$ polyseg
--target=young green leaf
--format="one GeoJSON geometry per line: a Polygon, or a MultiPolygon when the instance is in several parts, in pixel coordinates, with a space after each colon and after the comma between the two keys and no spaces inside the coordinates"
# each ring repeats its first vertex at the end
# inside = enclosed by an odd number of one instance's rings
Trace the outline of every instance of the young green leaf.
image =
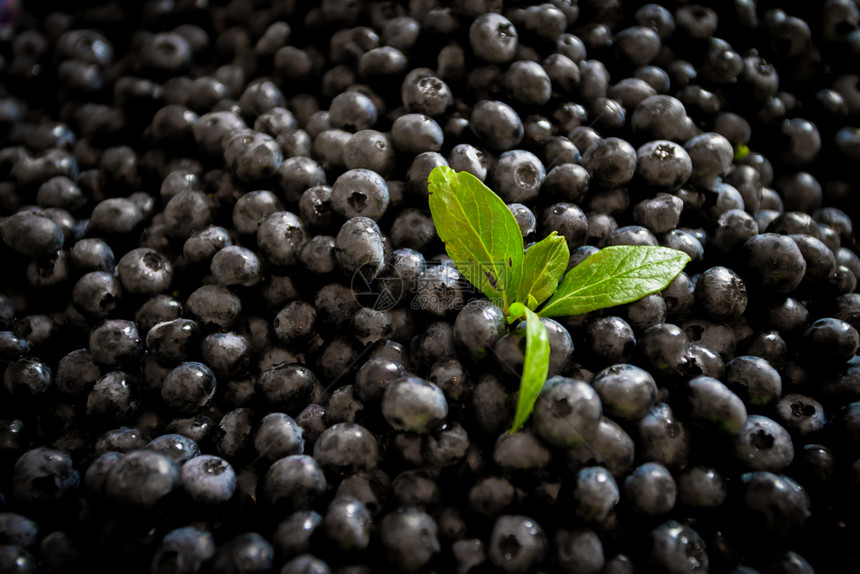
{"type": "Polygon", "coordinates": [[[567,267],[570,255],[565,238],[552,231],[550,235],[527,249],[524,256],[522,274],[516,301],[524,303],[532,310],[554,293],[567,267]],[[536,301],[535,306],[529,305],[530,297],[536,301]]]}
{"type": "Polygon", "coordinates": [[[518,317],[525,314],[526,320],[526,342],[523,369],[514,420],[510,433],[515,432],[522,427],[533,411],[535,403],[546,380],[548,370],[550,350],[547,331],[539,316],[530,310],[521,303],[517,302],[511,306],[511,316],[518,317]]]}
{"type": "Polygon", "coordinates": [[[429,176],[430,210],[438,234],[445,246],[446,251],[464,277],[483,292],[492,301],[506,312],[515,300],[519,285],[524,254],[522,234],[513,214],[504,202],[478,179],[468,172],[457,172],[445,166],[437,166],[429,176]]]}
{"type": "Polygon", "coordinates": [[[590,256],[567,273],[555,293],[538,313],[541,317],[550,317],[583,314],[595,310],[632,302],[663,289],[681,272],[690,259],[688,255],[678,250],[651,246],[609,246],[590,256]]]}

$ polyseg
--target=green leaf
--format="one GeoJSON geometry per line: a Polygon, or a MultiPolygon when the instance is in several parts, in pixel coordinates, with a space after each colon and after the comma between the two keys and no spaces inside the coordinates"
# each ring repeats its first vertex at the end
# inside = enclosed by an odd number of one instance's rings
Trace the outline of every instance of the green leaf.
{"type": "Polygon", "coordinates": [[[520,429],[532,413],[535,403],[546,380],[548,370],[550,350],[547,331],[539,316],[520,303],[516,303],[511,306],[511,311],[521,311],[518,315],[526,314],[526,343],[523,369],[514,420],[510,432],[513,433],[520,429]]]}
{"type": "Polygon", "coordinates": [[[504,202],[478,179],[468,172],[457,172],[445,166],[437,166],[429,175],[429,206],[438,234],[445,246],[446,251],[462,275],[507,313],[510,304],[514,302],[519,286],[523,260],[523,241],[520,229],[511,211],[504,202]]]}
{"type": "Polygon", "coordinates": [[[550,235],[527,249],[524,256],[521,280],[516,297],[517,301],[527,303],[532,296],[536,301],[535,306],[527,305],[531,310],[551,296],[555,292],[568,264],[570,254],[565,238],[552,231],[550,235]]]}
{"type": "Polygon", "coordinates": [[[651,246],[609,246],[590,256],[566,274],[558,289],[539,312],[541,317],[550,317],[582,314],[599,309],[632,302],[663,289],[681,272],[690,259],[688,255],[678,250],[651,246]]]}

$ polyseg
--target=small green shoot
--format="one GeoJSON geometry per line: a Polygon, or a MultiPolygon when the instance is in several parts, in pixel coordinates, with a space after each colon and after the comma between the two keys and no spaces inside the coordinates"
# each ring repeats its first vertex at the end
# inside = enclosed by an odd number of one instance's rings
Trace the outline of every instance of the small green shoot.
{"type": "Polygon", "coordinates": [[[516,432],[528,419],[547,377],[550,353],[547,332],[539,318],[582,314],[608,307],[629,303],[662,290],[679,274],[691,259],[685,253],[670,248],[647,246],[610,246],[589,257],[565,274],[570,256],[566,240],[554,232],[525,250],[520,229],[512,213],[499,197],[472,174],[442,166],[434,168],[429,177],[429,206],[435,226],[448,254],[462,275],[505,312],[509,323],[525,317],[526,347],[518,400],[511,432],[516,432]]]}

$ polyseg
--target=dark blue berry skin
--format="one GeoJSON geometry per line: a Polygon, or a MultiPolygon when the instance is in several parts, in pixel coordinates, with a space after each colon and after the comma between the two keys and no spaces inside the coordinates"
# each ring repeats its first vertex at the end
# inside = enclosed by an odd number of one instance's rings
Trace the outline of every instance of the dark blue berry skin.
{"type": "Polygon", "coordinates": [[[228,541],[218,548],[215,554],[210,560],[206,567],[214,573],[222,574],[264,574],[271,571],[274,560],[274,553],[271,546],[262,535],[255,532],[248,532],[236,536],[228,541]]]}
{"type": "Polygon", "coordinates": [[[684,390],[686,394],[691,419],[696,425],[708,427],[730,436],[735,436],[740,432],[747,420],[747,412],[743,401],[723,384],[719,381],[710,377],[700,376],[689,381],[684,390]]]}
{"type": "Polygon", "coordinates": [[[209,329],[228,329],[238,321],[242,312],[242,306],[240,298],[224,287],[216,285],[204,285],[190,294],[186,302],[187,311],[202,327],[209,329]]]}
{"type": "Polygon", "coordinates": [[[150,441],[146,446],[147,449],[156,451],[165,455],[178,465],[181,465],[190,459],[200,455],[200,450],[197,444],[193,439],[177,434],[164,434],[150,441]]]}
{"type": "Polygon", "coordinates": [[[481,59],[490,63],[499,64],[510,61],[514,58],[519,44],[517,32],[511,21],[499,14],[493,13],[487,13],[479,16],[471,23],[469,30],[469,42],[473,52],[481,59]]]}
{"type": "Polygon", "coordinates": [[[270,413],[262,418],[256,430],[253,441],[255,450],[260,457],[273,461],[290,455],[303,454],[304,446],[301,429],[291,416],[281,413],[270,413]]]}
{"type": "Polygon", "coordinates": [[[705,313],[714,321],[725,321],[742,315],[747,305],[748,300],[746,286],[742,278],[732,270],[721,266],[714,266],[704,272],[696,283],[694,292],[696,301],[705,313]]]}
{"type": "Polygon", "coordinates": [[[327,563],[321,559],[309,554],[302,554],[292,559],[283,565],[280,572],[282,574],[331,574],[331,570],[327,563]]]}
{"type": "Polygon", "coordinates": [[[474,301],[465,306],[459,313],[454,322],[454,336],[458,346],[466,352],[474,360],[479,360],[485,358],[489,350],[504,333],[505,329],[505,319],[501,310],[488,302],[474,301]]]}
{"type": "Polygon", "coordinates": [[[677,489],[674,479],[669,471],[658,463],[649,462],[638,467],[628,476],[624,483],[624,494],[625,502],[634,512],[654,517],[666,514],[674,507],[677,495],[677,489]]]}
{"type": "Polygon", "coordinates": [[[415,155],[425,152],[437,152],[441,149],[444,142],[444,132],[437,122],[430,117],[422,114],[405,114],[397,118],[393,123],[391,129],[391,138],[396,150],[402,154],[415,155]]]}
{"type": "Polygon", "coordinates": [[[34,358],[22,358],[11,363],[6,367],[3,377],[3,384],[7,393],[13,397],[25,399],[30,399],[42,395],[51,388],[53,380],[53,372],[47,364],[34,358]]]}
{"type": "Polygon", "coordinates": [[[263,274],[261,261],[255,252],[250,249],[234,245],[221,248],[213,257],[210,266],[210,271],[217,284],[227,287],[234,286],[253,286],[261,281],[263,274]]]}
{"type": "Polygon", "coordinates": [[[324,472],[331,476],[353,473],[361,471],[367,472],[378,464],[379,448],[376,438],[365,428],[357,424],[345,423],[336,423],[325,430],[319,437],[314,445],[313,456],[324,472]]]}
{"type": "Polygon", "coordinates": [[[427,433],[435,430],[443,424],[448,414],[448,403],[442,390],[434,384],[414,376],[396,380],[387,387],[382,397],[382,413],[386,420],[395,430],[422,433],[427,433]]]}
{"type": "Polygon", "coordinates": [[[548,172],[541,186],[541,191],[561,198],[571,203],[580,204],[585,197],[590,181],[590,174],[582,165],[566,163],[554,167],[548,172]]]}
{"type": "Polygon", "coordinates": [[[594,436],[602,414],[601,402],[593,388],[583,382],[558,376],[548,379],[536,402],[533,417],[534,428],[540,437],[551,445],[561,448],[567,448],[578,445],[594,436]]]}
{"type": "Polygon", "coordinates": [[[346,91],[334,97],[329,108],[329,120],[333,128],[354,132],[373,127],[377,119],[377,111],[371,99],[358,91],[346,91]]]}
{"type": "Polygon", "coordinates": [[[416,75],[415,70],[406,76],[401,87],[401,97],[404,104],[410,112],[423,114],[433,117],[442,115],[453,102],[453,98],[451,90],[446,82],[435,76],[430,70],[416,75]]]}
{"type": "Polygon", "coordinates": [[[465,300],[465,293],[462,275],[453,267],[449,265],[436,265],[426,268],[415,280],[413,289],[414,295],[411,305],[413,309],[425,311],[441,318],[461,308],[465,300]]]}
{"type": "Polygon", "coordinates": [[[38,538],[39,530],[37,523],[22,515],[9,512],[4,512],[0,514],[0,544],[17,546],[23,548],[31,548],[35,546],[38,538]]]}
{"type": "Polygon", "coordinates": [[[627,142],[619,138],[609,137],[586,149],[582,157],[582,164],[590,174],[592,183],[603,188],[612,188],[620,186],[630,181],[635,173],[637,162],[636,150],[627,142]]]}
{"type": "Polygon", "coordinates": [[[337,235],[335,254],[339,265],[344,273],[350,278],[357,273],[367,282],[372,281],[382,269],[384,261],[384,252],[381,232],[375,222],[370,218],[359,216],[348,219],[341,227],[337,235]]]}
{"type": "Polygon", "coordinates": [[[84,475],[84,484],[87,490],[94,495],[101,496],[104,494],[104,487],[107,476],[110,469],[123,455],[123,453],[112,451],[101,454],[90,463],[84,475]]]}
{"type": "Polygon", "coordinates": [[[585,521],[595,523],[601,523],[605,521],[618,503],[620,499],[619,488],[613,476],[605,467],[587,467],[577,472],[572,495],[576,516],[585,521]]]}
{"type": "Polygon", "coordinates": [[[272,537],[272,543],[277,555],[283,558],[289,558],[310,552],[312,535],[322,520],[322,516],[311,510],[293,512],[279,523],[272,537]]]}
{"type": "Polygon", "coordinates": [[[155,295],[167,291],[173,279],[173,267],[169,260],[162,254],[150,248],[138,248],[130,251],[121,258],[117,267],[117,271],[124,290],[128,293],[146,295],[155,295]]]}
{"type": "Polygon", "coordinates": [[[745,355],[734,357],[727,363],[724,381],[726,385],[751,407],[773,404],[782,395],[782,381],[779,372],[766,360],[760,357],[745,355]]]}
{"type": "MultiPolygon", "coordinates": [[[[279,211],[271,214],[262,220],[256,232],[258,246],[262,255],[270,264],[278,266],[292,265],[296,263],[300,252],[308,239],[309,235],[302,220],[293,213],[286,211],[279,211]]],[[[224,250],[224,248],[215,255],[216,259],[224,250]]]]}
{"type": "Polygon", "coordinates": [[[514,433],[503,433],[499,435],[494,446],[493,459],[498,466],[508,471],[527,471],[545,468],[550,463],[551,453],[530,430],[521,430],[514,433]]]}
{"type": "Polygon", "coordinates": [[[380,523],[380,538],[388,562],[400,571],[411,573],[420,571],[440,550],[437,524],[430,515],[417,509],[401,508],[383,517],[380,523]]]}
{"type": "Polygon", "coordinates": [[[361,216],[377,221],[385,214],[389,201],[389,192],[387,182],[377,173],[368,169],[352,169],[339,176],[331,187],[331,200],[332,209],[339,215],[345,219],[361,216]]]}
{"type": "Polygon", "coordinates": [[[169,531],[165,535],[153,556],[150,570],[154,574],[194,574],[199,572],[204,563],[214,555],[216,550],[216,544],[211,534],[192,526],[188,526],[169,531]]]}
{"type": "Polygon", "coordinates": [[[482,100],[473,106],[470,118],[470,128],[475,135],[488,146],[497,151],[504,151],[513,149],[521,142],[524,136],[524,129],[522,121],[513,108],[502,102],[493,100],[482,100]]]}
{"type": "Polygon", "coordinates": [[[161,397],[165,404],[179,414],[186,415],[194,414],[207,405],[214,395],[216,388],[216,378],[211,369],[203,363],[195,362],[185,362],[171,370],[164,379],[161,388],[161,397]]]}
{"type": "Polygon", "coordinates": [[[189,498],[197,504],[206,505],[223,504],[231,499],[236,489],[236,474],[229,462],[217,456],[205,454],[190,459],[182,464],[179,473],[180,485],[189,498]]]}
{"type": "Polygon", "coordinates": [[[705,542],[696,531],[673,520],[669,520],[651,531],[650,535],[651,547],[649,558],[650,565],[657,571],[669,572],[673,574],[695,574],[708,572],[709,566],[709,559],[705,542]]]}
{"type": "Polygon", "coordinates": [[[805,344],[804,353],[808,356],[817,358],[814,360],[820,360],[825,357],[834,361],[843,362],[851,358],[857,351],[860,341],[857,331],[852,325],[844,321],[830,317],[825,317],[815,321],[804,331],[803,338],[805,344]]]}
{"type": "Polygon", "coordinates": [[[824,407],[816,400],[800,394],[786,394],[779,399],[775,405],[776,411],[775,419],[794,436],[804,439],[813,436],[825,427],[827,423],[824,407]]]}
{"type": "Polygon", "coordinates": [[[179,468],[169,457],[155,451],[147,450],[137,450],[125,454],[110,467],[105,482],[105,494],[112,500],[121,505],[141,509],[151,508],[168,495],[179,485],[179,468]]]}
{"type": "Polygon", "coordinates": [[[220,456],[228,460],[232,460],[246,454],[252,445],[252,434],[256,417],[254,411],[249,408],[241,407],[224,414],[214,432],[215,445],[220,456]]]}
{"type": "Polygon", "coordinates": [[[102,424],[121,424],[128,421],[139,410],[138,385],[135,379],[127,373],[122,371],[111,371],[100,378],[91,389],[87,397],[86,406],[87,417],[102,424]]]}
{"type": "Polygon", "coordinates": [[[770,418],[758,415],[749,415],[745,424],[735,438],[733,446],[735,459],[739,461],[747,470],[760,471],[780,472],[786,469],[791,463],[794,457],[794,446],[788,432],[777,423],[770,418]]]}
{"type": "Polygon", "coordinates": [[[657,387],[652,376],[645,370],[630,364],[616,364],[596,374],[591,384],[597,392],[606,414],[616,419],[630,420],[634,421],[643,418],[653,407],[657,397],[657,387]]]}
{"type": "Polygon", "coordinates": [[[488,543],[488,557],[491,563],[501,571],[508,574],[523,573],[527,572],[539,565],[546,556],[548,548],[548,542],[541,526],[535,521],[527,516],[517,515],[505,515],[498,518],[495,522],[488,543]]]}
{"type": "Polygon", "coordinates": [[[676,325],[669,323],[661,323],[648,328],[638,339],[639,349],[652,368],[651,373],[660,376],[668,376],[679,373],[685,363],[684,353],[686,352],[688,341],[686,334],[676,325]]]}
{"type": "Polygon", "coordinates": [[[9,247],[24,256],[33,257],[53,253],[61,249],[64,243],[64,237],[61,228],[50,219],[32,211],[25,211],[13,215],[3,220],[0,226],[0,239],[9,247]]]}
{"type": "Polygon", "coordinates": [[[653,188],[668,191],[680,188],[690,177],[692,173],[692,163],[690,157],[685,149],[677,143],[666,140],[655,140],[642,145],[637,151],[637,158],[636,175],[645,183],[653,188]]]}
{"type": "Polygon", "coordinates": [[[269,468],[261,484],[261,494],[268,504],[277,509],[292,512],[300,510],[309,510],[317,499],[326,491],[327,483],[322,470],[315,459],[306,455],[296,454],[277,459],[269,468]]]}
{"type": "Polygon", "coordinates": [[[209,367],[216,377],[230,378],[235,377],[245,371],[249,364],[251,350],[247,339],[232,332],[226,333],[215,333],[205,337],[201,343],[201,353],[204,364],[209,367]]]}
{"type": "Polygon", "coordinates": [[[171,321],[158,323],[151,328],[146,335],[146,346],[148,351],[161,363],[165,365],[173,365],[185,361],[195,352],[200,340],[200,329],[195,321],[188,319],[175,319],[171,321]]]}
{"type": "Polygon", "coordinates": [[[669,405],[661,402],[654,406],[649,413],[637,422],[638,443],[640,447],[639,455],[645,460],[657,462],[670,469],[674,470],[686,465],[691,451],[691,437],[682,421],[677,418],[669,405]]]}
{"type": "Polygon", "coordinates": [[[396,167],[396,157],[394,145],[389,136],[376,130],[366,129],[357,132],[351,136],[344,146],[344,164],[347,169],[366,169],[374,171],[383,177],[391,177],[396,167]]]}
{"type": "Polygon", "coordinates": [[[731,145],[726,138],[713,132],[708,132],[695,137],[686,142],[684,146],[692,161],[692,172],[690,180],[693,184],[712,189],[716,183],[718,178],[727,174],[732,164],[733,150],[731,145]]]}
{"type": "Polygon", "coordinates": [[[789,237],[768,232],[757,235],[744,242],[744,249],[747,259],[747,265],[750,271],[750,277],[756,284],[779,293],[788,293],[800,284],[805,274],[806,264],[802,254],[794,241],[789,237]]]}
{"type": "Polygon", "coordinates": [[[309,404],[313,395],[316,378],[311,370],[302,365],[294,364],[280,365],[261,374],[257,384],[257,390],[271,408],[281,409],[288,413],[296,413],[309,404]]]}
{"type": "MultiPolygon", "coordinates": [[[[299,201],[303,192],[313,187],[327,184],[326,176],[322,166],[308,156],[295,156],[284,160],[277,169],[277,176],[280,188],[287,202],[294,203],[299,201]]],[[[349,134],[342,132],[349,138],[349,134]]]]}
{"type": "Polygon", "coordinates": [[[365,550],[369,545],[371,536],[372,516],[365,506],[359,501],[346,498],[332,500],[329,504],[320,526],[327,540],[342,552],[365,550]]]}
{"type": "Polygon", "coordinates": [[[741,496],[737,501],[743,504],[743,512],[746,519],[745,526],[751,531],[763,532],[770,536],[784,537],[796,532],[805,524],[811,515],[809,497],[805,489],[799,484],[787,476],[766,471],[756,471],[741,475],[741,496]]]}

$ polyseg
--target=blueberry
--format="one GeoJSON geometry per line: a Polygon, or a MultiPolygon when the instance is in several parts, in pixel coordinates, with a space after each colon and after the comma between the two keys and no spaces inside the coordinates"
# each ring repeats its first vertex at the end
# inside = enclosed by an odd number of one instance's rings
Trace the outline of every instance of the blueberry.
{"type": "Polygon", "coordinates": [[[799,530],[807,521],[811,514],[808,494],[802,486],[787,476],[766,471],[756,471],[741,475],[742,496],[741,500],[744,504],[744,514],[748,522],[746,527],[772,535],[783,537],[799,530]]]}
{"type": "Polygon", "coordinates": [[[52,385],[53,379],[53,371],[47,364],[34,358],[21,358],[7,365],[3,377],[3,384],[7,393],[13,397],[22,398],[34,398],[48,392],[52,385]]]}
{"type": "Polygon", "coordinates": [[[250,348],[246,339],[232,332],[226,333],[214,333],[204,338],[201,343],[201,354],[204,362],[216,376],[225,378],[234,377],[246,369],[250,361],[250,348]]]}
{"type": "Polygon", "coordinates": [[[117,266],[117,272],[124,290],[132,294],[155,295],[167,291],[173,279],[173,267],[170,261],[162,254],[150,248],[136,248],[123,255],[117,266]]]}
{"type": "Polygon", "coordinates": [[[273,549],[263,536],[255,532],[246,532],[233,537],[218,548],[215,554],[207,564],[207,568],[211,568],[212,572],[242,572],[246,574],[264,574],[272,569],[274,558],[273,549]]]}
{"type": "Polygon", "coordinates": [[[690,452],[691,438],[683,422],[676,418],[670,406],[665,403],[658,403],[648,414],[639,421],[637,427],[638,437],[642,447],[641,456],[646,460],[657,462],[669,468],[674,469],[685,465],[690,452]]]}
{"type": "Polygon", "coordinates": [[[322,516],[311,510],[293,512],[279,523],[272,537],[272,544],[277,554],[282,557],[288,558],[309,552],[311,548],[311,536],[322,521],[322,516]]]}
{"type": "MultiPolygon", "coordinates": [[[[307,241],[309,236],[301,219],[291,212],[279,211],[270,214],[262,220],[256,232],[258,245],[261,253],[268,262],[274,265],[291,265],[295,263],[301,250],[307,241]]],[[[259,264],[252,261],[257,258],[249,250],[245,249],[240,252],[246,261],[241,261],[237,254],[231,254],[231,259],[227,261],[233,263],[232,258],[236,258],[235,265],[240,265],[248,268],[247,273],[241,273],[235,280],[247,276],[248,280],[261,273],[259,269],[252,274],[252,267],[259,264]]],[[[219,255],[229,248],[225,248],[218,252],[213,259],[213,267],[219,255]]],[[[251,284],[246,281],[238,284],[251,284]]],[[[243,249],[236,246],[236,250],[243,249]]]]}
{"type": "Polygon", "coordinates": [[[692,172],[690,180],[695,185],[712,188],[716,182],[718,178],[727,174],[732,164],[733,150],[731,145],[725,137],[716,133],[708,132],[697,136],[687,141],[684,146],[692,161],[692,172]]]}
{"type": "Polygon", "coordinates": [[[215,554],[216,547],[212,534],[192,526],[188,526],[172,530],[165,534],[154,554],[152,559],[151,570],[154,574],[165,574],[170,571],[179,574],[194,574],[200,570],[203,564],[215,554]]]}
{"type": "Polygon", "coordinates": [[[596,374],[592,384],[599,396],[604,409],[609,416],[629,420],[638,420],[645,416],[653,408],[657,395],[657,388],[653,378],[647,371],[633,365],[623,364],[618,364],[607,368],[596,374]]]}
{"type": "Polygon", "coordinates": [[[110,467],[105,482],[105,492],[108,497],[118,503],[137,508],[151,508],[175,489],[179,484],[179,474],[177,465],[163,454],[149,450],[140,450],[126,453],[110,467]]]}
{"type": "Polygon", "coordinates": [[[214,285],[204,285],[189,295],[186,304],[189,314],[197,320],[198,324],[207,328],[215,327],[221,329],[228,328],[237,322],[241,315],[242,307],[240,298],[232,293],[225,287],[214,285]]]}
{"type": "Polygon", "coordinates": [[[493,13],[485,13],[474,19],[469,29],[469,42],[473,52],[477,57],[488,62],[496,64],[507,62],[513,59],[519,44],[517,32],[510,20],[499,14],[493,13]]]}
{"type": "Polygon", "coordinates": [[[774,472],[780,472],[786,469],[792,462],[794,455],[794,447],[790,436],[786,430],[770,418],[758,415],[750,415],[734,441],[733,445],[735,458],[748,470],[759,471],[764,470],[774,472]]]}
{"type": "Polygon", "coordinates": [[[382,413],[388,423],[396,430],[424,433],[431,432],[443,424],[448,413],[448,405],[444,394],[440,388],[429,382],[413,376],[393,381],[385,390],[382,400],[382,413]]]}
{"type": "Polygon", "coordinates": [[[388,562],[397,569],[404,572],[419,572],[440,550],[440,546],[437,536],[438,526],[431,516],[417,509],[403,508],[390,513],[383,517],[380,523],[380,538],[388,562]]]}
{"type": "Polygon", "coordinates": [[[407,74],[401,86],[401,99],[409,112],[423,114],[433,117],[442,115],[453,102],[452,92],[447,83],[428,70],[417,69],[407,74]]]}
{"type": "Polygon", "coordinates": [[[331,501],[322,519],[321,528],[328,541],[341,551],[348,552],[366,549],[370,542],[371,534],[372,517],[367,509],[361,502],[346,498],[331,501]]]}
{"type": "Polygon", "coordinates": [[[50,219],[31,211],[25,211],[12,215],[0,222],[0,239],[9,247],[20,254],[30,257],[53,253],[62,248],[64,241],[63,233],[60,227],[50,219]]]}
{"type": "Polygon", "coordinates": [[[617,362],[631,359],[636,347],[636,337],[628,323],[619,317],[610,316],[596,318],[587,323],[585,333],[585,344],[593,356],[593,360],[602,364],[617,362]]]}
{"type": "MultiPolygon", "coordinates": [[[[305,190],[327,184],[326,176],[322,166],[309,156],[295,155],[284,160],[277,168],[277,180],[286,200],[291,203],[298,202],[305,190]]],[[[349,134],[345,132],[331,132],[335,133],[341,133],[346,136],[344,141],[349,138],[349,134]]],[[[317,142],[323,142],[325,138],[317,138],[317,142]]],[[[336,145],[328,151],[337,150],[336,145]]]]}
{"type": "Polygon", "coordinates": [[[515,433],[504,433],[498,436],[493,451],[493,459],[499,467],[509,471],[526,470],[533,470],[545,468],[549,464],[551,456],[550,452],[531,431],[521,430],[515,433]]]}
{"type": "Polygon", "coordinates": [[[437,316],[443,317],[448,314],[462,308],[465,300],[465,292],[462,275],[454,268],[448,265],[436,265],[425,269],[414,281],[414,295],[411,305],[415,310],[422,310],[437,316]]]}
{"type": "Polygon", "coordinates": [[[539,436],[553,446],[568,448],[588,441],[596,434],[602,411],[601,402],[596,392],[586,383],[562,377],[551,377],[545,384],[534,407],[534,427],[539,436]]]}
{"type": "Polygon", "coordinates": [[[493,149],[500,151],[511,150],[523,140],[524,132],[522,121],[513,108],[500,101],[490,100],[482,100],[473,106],[470,118],[470,128],[477,137],[493,149]]]}
{"type": "MultiPolygon", "coordinates": [[[[231,136],[247,127],[244,121],[234,113],[226,111],[204,113],[194,124],[192,129],[195,142],[202,153],[209,156],[221,157],[225,150],[225,143],[231,136]]],[[[189,101],[189,107],[195,108],[189,101]]],[[[204,108],[209,106],[201,106],[204,108]]]]}
{"type": "Polygon", "coordinates": [[[574,204],[568,203],[556,203],[542,211],[539,218],[539,232],[541,236],[546,236],[555,231],[566,240],[569,250],[572,250],[580,246],[585,242],[588,229],[588,221],[581,209],[574,204]]]}
{"type": "Polygon", "coordinates": [[[280,572],[283,574],[331,574],[331,570],[326,562],[309,554],[302,554],[292,559],[283,565],[280,572]]]}
{"type": "Polygon", "coordinates": [[[815,321],[804,331],[803,340],[805,344],[804,353],[810,357],[814,356],[819,360],[824,357],[837,361],[844,361],[853,357],[860,345],[860,337],[854,327],[847,322],[830,317],[825,317],[815,321]]]}
{"type": "Polygon", "coordinates": [[[372,281],[381,271],[384,259],[382,236],[378,226],[372,219],[361,216],[349,218],[341,227],[337,235],[335,254],[339,265],[344,273],[351,277],[357,273],[367,282],[372,281]]]}
{"type": "Polygon", "coordinates": [[[302,454],[304,450],[301,427],[288,415],[281,413],[270,413],[262,418],[255,432],[253,441],[254,447],[260,457],[273,461],[291,455],[302,454]]]}
{"type": "Polygon", "coordinates": [[[262,483],[262,494],[267,503],[280,510],[286,510],[291,512],[310,509],[313,504],[326,490],[327,483],[323,474],[315,459],[306,455],[294,454],[276,460],[268,469],[262,483]]]}
{"type": "Polygon", "coordinates": [[[638,340],[640,350],[652,368],[654,373],[659,376],[667,376],[678,372],[686,363],[684,356],[688,343],[687,335],[676,325],[669,323],[663,323],[648,327],[638,340]]]}
{"type": "Polygon", "coordinates": [[[700,376],[689,381],[686,385],[685,389],[690,410],[690,417],[696,424],[712,428],[730,436],[734,436],[741,432],[747,420],[746,408],[740,398],[719,381],[710,377],[700,376]]]}
{"type": "Polygon", "coordinates": [[[577,472],[573,489],[573,495],[574,511],[577,517],[588,522],[601,523],[605,521],[618,503],[620,498],[619,489],[613,476],[608,470],[602,467],[586,467],[577,472]]]}
{"type": "Polygon", "coordinates": [[[697,302],[710,318],[717,321],[730,319],[742,315],[747,306],[747,296],[746,287],[741,277],[730,269],[724,267],[716,266],[705,271],[696,283],[694,294],[697,302]]]}
{"type": "Polygon", "coordinates": [[[735,357],[726,364],[725,384],[751,407],[771,404],[780,398],[782,391],[782,382],[779,372],[766,360],[760,357],[743,355],[735,357]]]}
{"type": "Polygon", "coordinates": [[[234,286],[252,286],[260,282],[263,276],[262,266],[259,258],[255,252],[247,248],[234,245],[222,248],[213,256],[210,266],[210,271],[217,284],[227,287],[234,286]]]}
{"type": "Polygon", "coordinates": [[[594,184],[603,188],[611,188],[621,186],[632,179],[636,170],[637,158],[635,149],[627,142],[619,138],[611,137],[602,140],[585,150],[582,157],[582,164],[588,171],[594,184]]]}
{"type": "Polygon", "coordinates": [[[181,414],[189,415],[198,411],[207,405],[215,393],[216,385],[215,375],[206,365],[198,362],[186,362],[171,370],[165,378],[161,386],[161,396],[167,406],[181,414]]]}
{"type": "Polygon", "coordinates": [[[395,150],[389,135],[370,129],[359,130],[348,139],[344,147],[344,164],[347,169],[367,169],[375,172],[384,177],[390,177],[396,168],[395,150]]]}
{"type": "Polygon", "coordinates": [[[520,515],[505,515],[500,517],[494,522],[488,545],[488,557],[493,566],[506,573],[526,573],[543,561],[547,553],[548,544],[543,530],[539,524],[529,517],[520,515]]]}
{"type": "Polygon", "coordinates": [[[99,378],[88,394],[86,404],[87,417],[103,423],[121,423],[130,419],[139,410],[138,385],[133,377],[122,371],[112,371],[99,378]]]}
{"type": "Polygon", "coordinates": [[[709,559],[705,543],[698,533],[690,527],[681,524],[673,520],[669,520],[651,531],[650,535],[651,549],[649,560],[651,566],[658,570],[674,574],[691,574],[708,572],[709,566],[709,559]]]}
{"type": "Polygon", "coordinates": [[[788,432],[805,439],[823,429],[827,422],[823,406],[816,400],[800,394],[787,394],[781,397],[776,404],[776,419],[788,432]]]}
{"type": "Polygon", "coordinates": [[[73,270],[79,273],[84,273],[94,271],[113,271],[116,267],[115,257],[113,251],[107,243],[100,239],[94,238],[86,238],[78,241],[73,245],[69,253],[69,262],[73,270]]]}
{"type": "Polygon", "coordinates": [[[333,210],[345,219],[361,216],[377,221],[383,216],[388,206],[389,200],[388,186],[383,178],[375,172],[368,169],[353,169],[346,172],[337,178],[332,186],[330,199],[333,210]]]}
{"type": "Polygon", "coordinates": [[[430,117],[422,114],[412,113],[399,116],[393,123],[391,129],[391,136],[394,146],[402,154],[417,155],[424,152],[439,152],[444,142],[444,134],[442,129],[436,121],[430,117]]]}
{"type": "Polygon", "coordinates": [[[379,447],[375,437],[366,429],[360,425],[347,423],[337,423],[326,429],[319,437],[314,446],[313,455],[319,465],[323,470],[331,475],[361,471],[367,471],[377,466],[379,455],[379,447]]]}

